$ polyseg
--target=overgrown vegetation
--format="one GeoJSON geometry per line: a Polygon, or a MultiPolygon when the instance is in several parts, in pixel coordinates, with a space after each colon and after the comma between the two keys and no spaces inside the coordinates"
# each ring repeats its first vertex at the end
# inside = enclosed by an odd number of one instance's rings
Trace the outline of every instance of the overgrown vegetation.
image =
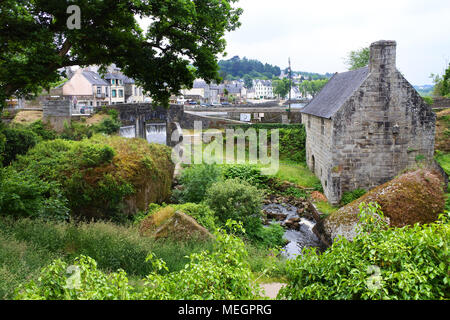
{"type": "MultiPolygon", "coordinates": [[[[259,289],[253,278],[248,259],[248,254],[242,241],[237,237],[227,234],[224,230],[220,230],[216,232],[216,240],[212,249],[190,254],[188,262],[184,268],[171,273],[165,261],[153,253],[149,253],[146,259],[153,270],[147,276],[143,285],[136,288],[130,285],[126,272],[122,270],[112,273],[106,273],[100,270],[95,260],[83,255],[74,260],[75,275],[71,277],[66,273],[70,264],[60,259],[56,260],[41,271],[39,278],[24,285],[17,290],[16,299],[98,299],[198,299],[253,299],[258,297],[259,289]]],[[[241,232],[238,224],[228,221],[227,229],[241,232]]]]}
{"type": "Polygon", "coordinates": [[[123,212],[122,203],[127,196],[136,195],[137,206],[141,207],[139,190],[145,185],[154,189],[149,200],[155,202],[162,201],[169,196],[173,167],[167,146],[150,145],[144,140],[137,139],[125,141],[125,138],[97,136],[89,140],[77,141],[70,141],[58,139],[40,142],[25,155],[20,156],[9,168],[1,169],[1,191],[0,206],[5,214],[20,216],[41,216],[46,212],[47,217],[51,218],[50,212],[55,211],[54,217],[59,219],[67,214],[65,206],[69,207],[74,216],[100,217],[113,219],[123,212]]]}
{"type": "Polygon", "coordinates": [[[303,255],[287,263],[288,285],[280,291],[279,298],[286,299],[387,299],[391,300],[428,299],[450,299],[449,283],[450,279],[448,262],[449,258],[448,243],[450,232],[448,215],[442,216],[438,222],[427,225],[418,225],[401,228],[389,228],[385,220],[373,218],[374,214],[384,217],[377,204],[369,204],[360,206],[360,216],[361,226],[360,232],[351,242],[343,238],[334,242],[331,248],[320,254],[314,249],[305,250],[303,255]]]}
{"type": "Polygon", "coordinates": [[[354,189],[356,190],[344,192],[342,196],[341,201],[342,205],[345,205],[350,203],[364,195],[367,191],[363,189],[354,189]]]}

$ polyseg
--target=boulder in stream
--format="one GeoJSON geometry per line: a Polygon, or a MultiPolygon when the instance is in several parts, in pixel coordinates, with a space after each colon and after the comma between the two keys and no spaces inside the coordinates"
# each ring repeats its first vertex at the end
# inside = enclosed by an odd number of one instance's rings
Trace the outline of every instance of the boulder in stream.
{"type": "Polygon", "coordinates": [[[438,173],[425,169],[421,169],[414,171],[405,173],[398,177],[380,186],[373,189],[360,198],[345,206],[331,215],[323,221],[323,230],[326,236],[333,241],[338,236],[342,236],[352,241],[356,234],[356,227],[359,221],[359,207],[362,202],[366,203],[375,202],[381,206],[381,210],[388,219],[390,226],[397,227],[403,227],[407,225],[412,225],[416,223],[430,223],[436,220],[439,214],[443,212],[445,203],[442,178],[438,173]]]}

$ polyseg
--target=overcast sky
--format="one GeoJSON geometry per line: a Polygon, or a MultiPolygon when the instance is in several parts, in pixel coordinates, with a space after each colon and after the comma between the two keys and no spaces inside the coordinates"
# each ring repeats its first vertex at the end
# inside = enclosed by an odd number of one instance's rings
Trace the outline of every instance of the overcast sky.
{"type": "Polygon", "coordinates": [[[430,73],[442,73],[450,59],[450,0],[444,0],[307,0],[240,0],[239,6],[245,10],[241,18],[242,26],[237,30],[227,35],[227,59],[236,55],[255,59],[286,68],[289,55],[291,57],[293,70],[324,73],[347,71],[344,59],[349,51],[367,46],[378,40],[397,40],[397,67],[411,83],[416,85],[431,84],[430,73]]]}

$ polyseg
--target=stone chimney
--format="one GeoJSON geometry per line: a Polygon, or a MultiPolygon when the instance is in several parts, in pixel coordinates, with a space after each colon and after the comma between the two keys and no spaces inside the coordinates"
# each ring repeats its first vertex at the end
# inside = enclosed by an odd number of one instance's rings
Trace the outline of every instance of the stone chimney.
{"type": "Polygon", "coordinates": [[[371,44],[370,49],[370,57],[369,68],[370,72],[391,72],[396,70],[396,41],[391,41],[381,40],[371,44]]]}

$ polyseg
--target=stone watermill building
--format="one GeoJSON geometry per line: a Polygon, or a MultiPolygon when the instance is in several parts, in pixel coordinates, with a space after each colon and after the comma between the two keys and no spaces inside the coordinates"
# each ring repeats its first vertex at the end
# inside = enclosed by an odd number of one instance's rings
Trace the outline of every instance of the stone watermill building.
{"type": "Polygon", "coordinates": [[[434,152],[434,141],[436,116],[411,85],[396,68],[396,41],[377,41],[370,46],[370,65],[357,70],[335,74],[323,89],[302,111],[302,121],[307,131],[306,154],[308,166],[321,180],[325,194],[331,203],[335,204],[339,202],[343,192],[361,188],[367,190],[386,182],[393,178],[406,168],[415,164],[418,159],[432,161],[434,152]]]}

